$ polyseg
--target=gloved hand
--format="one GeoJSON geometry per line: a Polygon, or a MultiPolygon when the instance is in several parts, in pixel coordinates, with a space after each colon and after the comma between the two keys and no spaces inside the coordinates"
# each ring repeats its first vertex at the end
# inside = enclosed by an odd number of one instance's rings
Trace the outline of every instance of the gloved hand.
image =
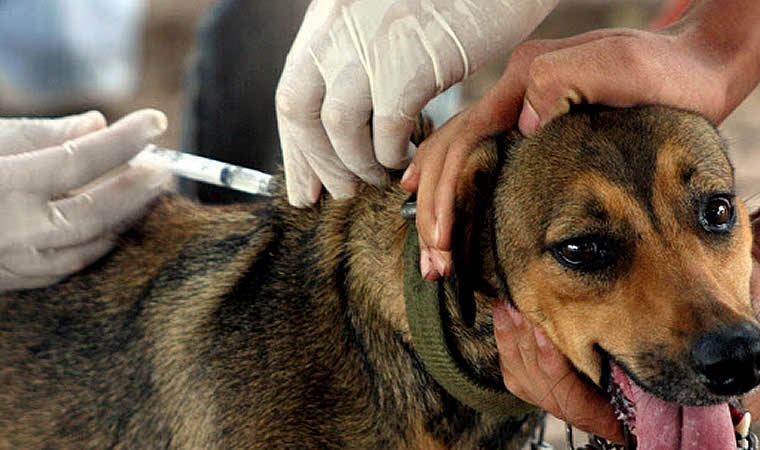
{"type": "Polygon", "coordinates": [[[357,177],[371,184],[381,185],[386,181],[382,166],[403,169],[410,160],[409,138],[415,117],[429,100],[482,66],[486,61],[509,50],[524,38],[556,4],[558,0],[507,1],[499,0],[457,1],[451,0],[314,0],[309,7],[300,30],[288,55],[276,94],[277,112],[289,201],[296,206],[308,206],[318,199],[323,183],[334,198],[347,198],[355,192],[357,177]]]}
{"type": "Polygon", "coordinates": [[[129,115],[107,128],[104,117],[96,112],[56,119],[0,119],[0,248],[0,291],[40,287],[53,283],[83,268],[103,255],[112,247],[116,227],[139,216],[147,202],[154,198],[169,179],[168,174],[144,168],[132,167],[91,183],[105,173],[124,164],[143,148],[148,142],[166,129],[166,117],[156,110],[142,110],[129,115]]]}

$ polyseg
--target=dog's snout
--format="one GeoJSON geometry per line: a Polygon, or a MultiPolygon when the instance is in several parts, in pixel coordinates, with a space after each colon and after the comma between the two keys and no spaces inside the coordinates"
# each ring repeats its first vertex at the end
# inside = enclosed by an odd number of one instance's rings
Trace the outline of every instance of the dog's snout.
{"type": "Polygon", "coordinates": [[[760,329],[748,322],[741,322],[735,325],[708,332],[699,337],[693,345],[690,352],[690,363],[709,390],[717,395],[727,396],[744,394],[760,383],[760,329]]]}

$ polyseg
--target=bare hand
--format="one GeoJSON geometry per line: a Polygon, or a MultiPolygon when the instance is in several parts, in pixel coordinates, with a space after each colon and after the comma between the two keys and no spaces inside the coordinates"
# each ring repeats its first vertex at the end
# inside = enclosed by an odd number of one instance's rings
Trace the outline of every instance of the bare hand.
{"type": "Polygon", "coordinates": [[[499,351],[501,368],[505,385],[510,392],[526,402],[533,404],[581,430],[595,434],[614,442],[623,443],[621,426],[608,399],[598,388],[579,376],[569,362],[556,348],[540,329],[530,324],[517,310],[503,303],[496,303],[493,308],[493,316],[496,340],[499,351]]]}

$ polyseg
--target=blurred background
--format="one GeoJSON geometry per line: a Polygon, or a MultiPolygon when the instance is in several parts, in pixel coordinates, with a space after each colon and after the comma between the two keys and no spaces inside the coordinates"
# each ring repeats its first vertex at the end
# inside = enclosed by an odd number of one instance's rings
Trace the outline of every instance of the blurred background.
{"type": "MultiPolygon", "coordinates": [[[[169,116],[169,130],[156,143],[271,172],[280,161],[274,109],[274,90],[286,54],[309,0],[191,0],[2,0],[0,10],[0,116],[57,116],[93,109],[103,110],[110,122],[135,109],[154,106],[169,116]]],[[[556,9],[532,36],[557,39],[600,27],[653,27],[669,15],[667,11],[687,0],[561,0],[556,9]]],[[[754,195],[760,185],[760,152],[754,151],[754,138],[760,119],[756,119],[760,98],[755,93],[720,127],[732,145],[740,192],[745,199],[754,195]]],[[[450,93],[442,108],[444,115],[454,113],[482,94],[501,74],[505,61],[494,61],[450,93]]],[[[246,201],[246,195],[185,183],[183,191],[208,202],[246,201]]]]}
{"type": "MultiPolygon", "coordinates": [[[[108,0],[1,0],[0,5],[0,117],[56,116],[99,109],[112,121],[137,108],[152,107],[165,111],[169,119],[169,131],[155,143],[271,172],[280,160],[274,108],[274,89],[288,49],[309,1],[305,0],[108,0]]],[[[683,2],[656,0],[563,0],[532,37],[559,38],[602,27],[649,28],[668,15],[666,9],[683,2]]],[[[755,141],[760,129],[760,94],[756,91],[720,127],[729,141],[737,171],[739,195],[755,208],[760,201],[760,152],[755,141]]],[[[500,76],[506,61],[495,61],[453,90],[445,103],[443,114],[452,114],[480,96],[500,76]]],[[[183,182],[179,189],[206,202],[246,201],[246,195],[183,182]]],[[[557,449],[565,448],[563,427],[557,422],[551,423],[548,436],[557,449]]]]}

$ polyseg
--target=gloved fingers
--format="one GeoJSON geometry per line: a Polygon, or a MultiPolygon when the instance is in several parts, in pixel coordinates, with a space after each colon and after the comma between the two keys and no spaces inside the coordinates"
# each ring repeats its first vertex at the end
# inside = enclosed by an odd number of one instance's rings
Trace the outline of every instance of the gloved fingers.
{"type": "Polygon", "coordinates": [[[367,183],[377,186],[384,186],[388,181],[386,173],[382,166],[377,162],[373,151],[370,124],[372,104],[368,78],[363,68],[359,64],[354,64],[339,73],[334,80],[329,83],[321,113],[322,122],[325,130],[336,153],[347,169],[367,183]]]}
{"type": "Polygon", "coordinates": [[[74,139],[103,128],[107,125],[104,115],[97,111],[90,111],[85,113],[58,118],[37,118],[0,119],[0,156],[15,154],[36,150],[61,144],[67,140],[74,139]]]}
{"type": "MultiPolygon", "coordinates": [[[[52,278],[56,280],[79,271],[86,267],[104,255],[113,247],[116,236],[109,234],[81,244],[68,247],[43,249],[39,250],[31,247],[27,247],[8,252],[0,256],[0,278],[12,278],[29,283],[35,283],[34,279],[45,280],[52,278]]],[[[0,282],[0,285],[6,286],[4,282],[0,282]]]]}
{"type": "MultiPolygon", "coordinates": [[[[410,141],[410,137],[414,128],[414,119],[422,110],[426,102],[414,102],[418,104],[403,111],[399,110],[391,113],[383,112],[375,107],[372,118],[372,134],[376,160],[384,167],[395,169],[402,169],[407,167],[416,151],[416,147],[410,141]]],[[[391,95],[402,96],[402,93],[392,93],[391,95]]],[[[434,93],[430,93],[431,99],[434,93]]]]}
{"type": "MultiPolygon", "coordinates": [[[[445,14],[438,14],[432,2],[423,6],[413,21],[408,23],[407,33],[416,34],[416,38],[394,36],[394,32],[389,32],[389,39],[371,55],[376,58],[370,58],[373,108],[372,127],[376,159],[382,166],[398,169],[407,167],[416,148],[409,141],[415,119],[430,100],[467,76],[470,66],[470,60],[461,44],[460,40],[445,18],[445,14]],[[382,52],[394,55],[397,59],[382,58],[382,52]],[[426,24],[428,14],[437,19],[426,24]]],[[[404,10],[400,2],[398,8],[404,10]]]]}
{"type": "Polygon", "coordinates": [[[38,234],[31,244],[38,248],[54,248],[79,244],[90,241],[105,233],[117,233],[142,216],[148,203],[162,193],[172,176],[168,173],[140,166],[129,167],[122,172],[109,177],[83,192],[71,197],[48,203],[48,223],[45,231],[38,234]]]}
{"type": "Polygon", "coordinates": [[[314,171],[313,171],[301,149],[293,144],[286,125],[279,125],[280,139],[283,150],[282,152],[287,194],[289,203],[293,206],[298,207],[307,207],[316,203],[319,198],[321,192],[322,186],[321,182],[314,171]]]}
{"type": "Polygon", "coordinates": [[[352,197],[356,192],[358,188],[358,178],[349,170],[345,166],[331,146],[326,147],[311,147],[309,152],[304,151],[304,156],[327,190],[334,199],[339,200],[343,200],[352,197]]]}
{"type": "Polygon", "coordinates": [[[339,199],[350,197],[356,191],[356,178],[345,166],[333,149],[321,121],[321,110],[325,94],[325,85],[314,61],[304,59],[294,62],[288,62],[278,86],[276,94],[276,107],[288,190],[289,202],[295,206],[305,206],[315,203],[320,193],[315,184],[315,179],[323,184],[333,197],[339,199]]]}
{"type": "MultiPolygon", "coordinates": [[[[291,50],[276,90],[276,113],[280,137],[288,198],[290,204],[297,207],[305,207],[314,204],[319,198],[322,186],[321,182],[309,163],[301,147],[306,139],[312,138],[317,141],[324,138],[317,133],[302,128],[302,123],[308,123],[313,128],[313,121],[318,117],[324,95],[324,83],[312,61],[301,61],[299,65],[293,62],[296,58],[291,50]],[[307,81],[301,85],[298,69],[301,65],[308,74],[303,79],[307,81]]],[[[329,143],[317,142],[317,145],[329,145],[329,143]]]]}
{"type": "Polygon", "coordinates": [[[109,127],[46,149],[5,157],[0,160],[0,187],[4,191],[23,191],[51,195],[63,193],[79,188],[128,161],[144,148],[150,140],[164,132],[166,128],[166,118],[161,112],[154,110],[141,110],[128,115],[109,127]]]}

